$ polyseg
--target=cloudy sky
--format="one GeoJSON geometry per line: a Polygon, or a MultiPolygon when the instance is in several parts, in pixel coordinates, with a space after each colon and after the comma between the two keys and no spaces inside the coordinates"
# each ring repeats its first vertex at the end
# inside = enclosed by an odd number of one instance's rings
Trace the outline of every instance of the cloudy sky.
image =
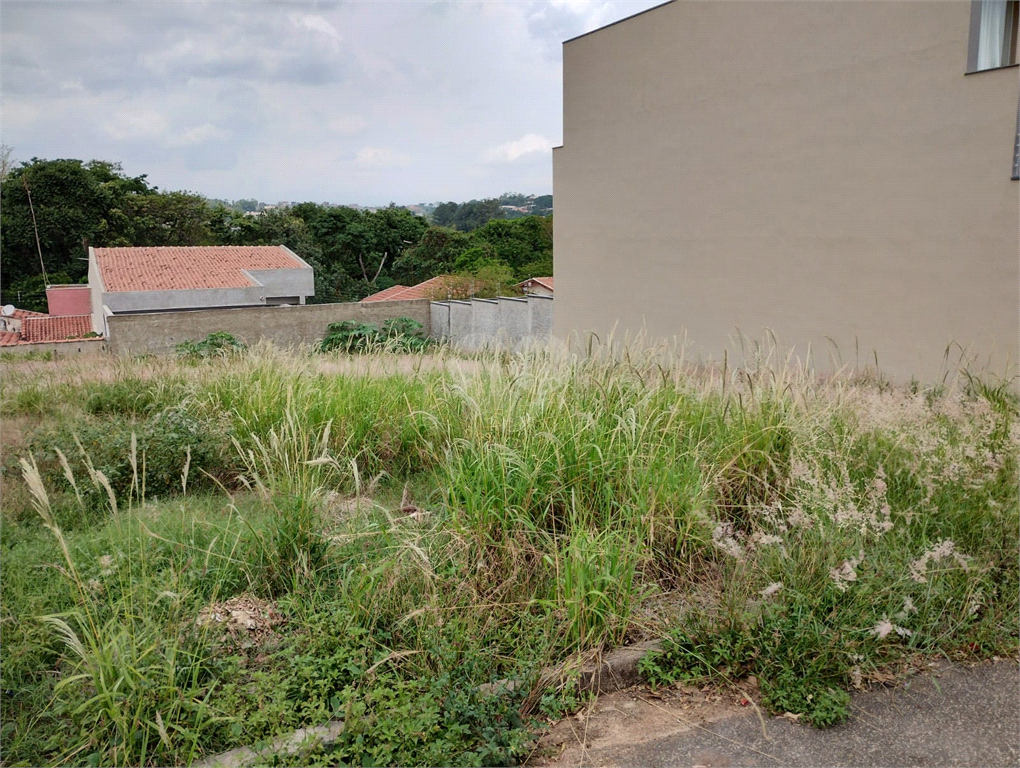
{"type": "Polygon", "coordinates": [[[2,29],[2,142],[13,147],[15,160],[65,157],[121,161],[128,174],[145,174],[162,189],[186,189],[226,199],[307,200],[371,205],[479,198],[514,191],[542,194],[552,192],[551,147],[561,142],[561,41],[658,4],[662,0],[583,0],[310,2],[147,0],[127,2],[4,2],[0,6],[2,29]]]}

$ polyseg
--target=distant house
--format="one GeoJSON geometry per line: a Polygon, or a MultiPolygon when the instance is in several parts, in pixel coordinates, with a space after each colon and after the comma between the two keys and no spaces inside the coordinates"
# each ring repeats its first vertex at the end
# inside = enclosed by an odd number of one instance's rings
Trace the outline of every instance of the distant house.
{"type": "Polygon", "coordinates": [[[91,318],[96,331],[106,335],[106,319],[109,315],[203,309],[305,304],[307,297],[315,295],[313,269],[287,247],[280,246],[229,246],[89,248],[89,281],[91,318]]]}
{"type": "Polygon", "coordinates": [[[534,277],[517,284],[517,287],[523,290],[526,295],[554,296],[553,280],[553,276],[548,277],[534,277]]]}
{"type": "Polygon", "coordinates": [[[50,285],[45,289],[49,314],[8,307],[0,309],[0,346],[6,347],[59,342],[75,340],[93,339],[93,323],[90,311],[90,297],[89,286],[84,284],[68,285],[50,285]]]}
{"type": "Polygon", "coordinates": [[[426,298],[433,300],[461,299],[470,297],[473,287],[473,281],[469,278],[452,275],[440,275],[410,287],[397,285],[383,290],[362,299],[361,303],[368,303],[382,301],[402,301],[426,298]]]}
{"type": "Polygon", "coordinates": [[[11,306],[3,308],[9,311],[0,311],[0,331],[11,333],[20,332],[24,320],[30,317],[45,317],[46,313],[41,313],[29,310],[19,309],[11,306]]]}
{"type": "MultiPolygon", "coordinates": [[[[71,340],[85,340],[87,336],[93,332],[92,317],[88,315],[53,316],[36,313],[27,313],[22,319],[18,330],[0,330],[0,347],[7,347],[60,342],[71,340]]],[[[87,340],[103,341],[100,337],[93,337],[87,340]]],[[[25,312],[23,309],[16,312],[25,312]]]]}

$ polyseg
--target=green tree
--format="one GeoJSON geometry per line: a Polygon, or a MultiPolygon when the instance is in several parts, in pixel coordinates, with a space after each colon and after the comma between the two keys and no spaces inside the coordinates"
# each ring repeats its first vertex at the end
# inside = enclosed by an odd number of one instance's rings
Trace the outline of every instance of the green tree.
{"type": "Polygon", "coordinates": [[[87,246],[131,244],[132,232],[131,216],[124,211],[129,208],[129,197],[147,192],[149,188],[144,177],[125,178],[116,164],[96,162],[85,164],[78,160],[46,160],[34,159],[12,170],[0,186],[0,196],[3,202],[0,221],[3,237],[0,243],[0,286],[5,288],[24,278],[42,273],[36,243],[36,226],[47,272],[65,272],[74,281],[87,273],[87,246]]]}
{"type": "Polygon", "coordinates": [[[390,274],[398,284],[414,285],[436,276],[453,272],[458,258],[471,246],[471,236],[453,229],[433,226],[427,229],[414,246],[409,247],[395,260],[390,274]]]}
{"type": "Polygon", "coordinates": [[[210,223],[210,212],[206,200],[201,196],[193,193],[175,192],[156,192],[132,196],[127,206],[131,214],[132,233],[128,245],[141,246],[194,246],[214,243],[210,223]]]}
{"type": "Polygon", "coordinates": [[[459,204],[452,202],[447,202],[438,205],[432,213],[432,224],[439,227],[453,227],[456,215],[459,208],[459,204]]]}
{"type": "Polygon", "coordinates": [[[478,263],[474,271],[475,285],[474,295],[479,298],[489,298],[499,296],[515,295],[520,293],[516,286],[516,280],[513,270],[505,263],[495,260],[489,260],[478,263]]]}

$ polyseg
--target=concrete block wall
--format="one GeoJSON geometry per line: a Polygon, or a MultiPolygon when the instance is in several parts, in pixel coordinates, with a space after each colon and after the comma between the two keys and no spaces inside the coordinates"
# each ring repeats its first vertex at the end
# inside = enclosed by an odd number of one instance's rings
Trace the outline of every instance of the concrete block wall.
{"type": "Polygon", "coordinates": [[[389,318],[408,317],[422,324],[425,334],[431,335],[431,302],[426,299],[409,301],[328,304],[316,305],[193,310],[114,315],[107,317],[107,345],[111,352],[122,354],[172,354],[177,344],[187,340],[200,341],[215,332],[228,332],[249,346],[264,338],[283,347],[315,343],[323,337],[328,324],[349,320],[381,326],[389,318]]]}
{"type": "Polygon", "coordinates": [[[530,336],[544,340],[552,336],[554,314],[553,307],[554,298],[550,296],[539,296],[529,296],[528,306],[530,318],[530,336]]]}
{"type": "Polygon", "coordinates": [[[498,346],[497,334],[500,330],[500,318],[498,301],[494,299],[473,299],[471,303],[472,307],[472,317],[471,334],[469,342],[469,346],[476,349],[480,349],[489,346],[498,346]]]}
{"type": "Polygon", "coordinates": [[[503,337],[500,341],[510,348],[515,348],[531,334],[529,300],[524,298],[501,297],[497,299],[499,306],[499,322],[503,337]]]}
{"type": "Polygon", "coordinates": [[[105,340],[100,338],[83,339],[25,344],[18,344],[2,347],[0,351],[5,355],[23,355],[47,353],[53,353],[55,358],[59,358],[82,355],[95,355],[105,352],[108,346],[105,340]]]}
{"type": "Polygon", "coordinates": [[[447,303],[449,307],[449,317],[450,321],[448,341],[452,344],[466,348],[472,335],[473,313],[472,301],[452,300],[447,303]]]}
{"type": "Polygon", "coordinates": [[[474,299],[467,301],[454,300],[432,303],[433,336],[445,339],[458,348],[466,350],[477,350],[485,348],[515,348],[528,341],[545,342],[551,338],[553,315],[553,297],[528,296],[523,298],[511,297],[501,297],[497,299],[474,299]]]}
{"type": "Polygon", "coordinates": [[[444,302],[432,302],[430,308],[431,336],[436,339],[442,341],[450,337],[450,307],[448,303],[444,302]]]}

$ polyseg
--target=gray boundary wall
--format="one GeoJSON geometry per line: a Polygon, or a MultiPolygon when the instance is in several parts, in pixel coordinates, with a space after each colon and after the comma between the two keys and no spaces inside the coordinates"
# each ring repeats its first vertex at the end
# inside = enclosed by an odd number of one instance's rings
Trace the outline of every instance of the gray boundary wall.
{"type": "Polygon", "coordinates": [[[530,335],[537,339],[546,339],[552,336],[554,313],[554,299],[550,296],[530,296],[528,304],[530,319],[530,335]]]}
{"type": "Polygon", "coordinates": [[[249,345],[265,339],[281,346],[293,346],[315,343],[324,336],[328,324],[348,320],[379,325],[391,318],[408,317],[422,324],[425,335],[431,335],[431,302],[426,299],[403,301],[221,309],[208,309],[168,312],[153,312],[125,315],[112,315],[107,318],[108,337],[107,345],[111,352],[122,354],[169,354],[174,352],[176,345],[186,340],[200,341],[211,333],[227,332],[249,345]]]}
{"type": "Polygon", "coordinates": [[[450,307],[448,303],[438,302],[432,302],[430,308],[431,336],[441,341],[448,339],[450,335],[450,307]]]}
{"type": "Polygon", "coordinates": [[[45,353],[52,352],[58,358],[71,356],[100,354],[106,351],[108,346],[102,338],[88,338],[83,339],[21,344],[0,347],[0,351],[5,355],[27,355],[33,353],[45,353]]]}
{"type": "Polygon", "coordinates": [[[437,338],[447,339],[453,346],[466,350],[476,350],[485,348],[514,349],[527,342],[543,343],[551,339],[553,319],[553,297],[533,296],[523,297],[501,297],[494,299],[453,300],[432,303],[433,335],[437,338]]]}
{"type": "Polygon", "coordinates": [[[503,334],[503,338],[498,340],[510,348],[515,348],[529,336],[531,332],[529,302],[527,298],[501,297],[497,299],[499,306],[499,316],[500,328],[503,334]]]}
{"type": "Polygon", "coordinates": [[[447,303],[449,307],[449,342],[456,346],[465,345],[472,334],[473,318],[473,301],[452,300],[447,303]]]}
{"type": "Polygon", "coordinates": [[[466,347],[479,349],[494,343],[498,343],[497,335],[500,330],[500,309],[497,299],[473,299],[471,303],[472,307],[472,319],[471,332],[466,347]]]}

